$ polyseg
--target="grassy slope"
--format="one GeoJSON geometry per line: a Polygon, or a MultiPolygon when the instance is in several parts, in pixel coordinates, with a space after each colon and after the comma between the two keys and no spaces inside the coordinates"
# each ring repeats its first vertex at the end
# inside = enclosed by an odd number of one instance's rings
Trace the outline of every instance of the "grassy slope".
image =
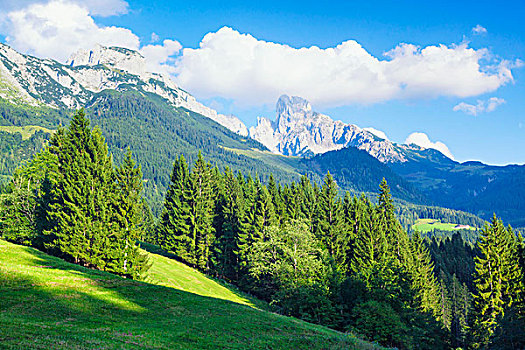
{"type": "Polygon", "coordinates": [[[252,304],[250,300],[228,290],[221,285],[165,257],[153,254],[152,282],[159,280],[170,287],[127,280],[107,273],[86,269],[47,255],[31,248],[16,245],[0,240],[0,347],[18,349],[22,348],[43,349],[133,349],[138,348],[173,349],[256,349],[317,349],[342,348],[373,349],[374,346],[347,335],[291,318],[277,315],[231,301],[252,304]],[[217,294],[220,299],[205,296],[217,294]],[[187,276],[180,281],[179,276],[187,276]]]}
{"type": "MultiPolygon", "coordinates": [[[[455,228],[457,224],[451,223],[443,223],[438,220],[432,219],[418,219],[414,225],[413,224],[413,229],[416,229],[423,233],[429,232],[435,229],[439,230],[448,231],[455,231],[459,229],[455,228]]],[[[471,227],[470,230],[475,230],[475,228],[471,227]]]]}
{"type": "Polygon", "coordinates": [[[0,131],[4,131],[10,133],[19,133],[22,135],[22,139],[25,140],[30,138],[35,132],[40,131],[51,134],[55,132],[55,130],[51,130],[40,126],[34,126],[31,125],[27,126],[0,126],[0,131]]]}

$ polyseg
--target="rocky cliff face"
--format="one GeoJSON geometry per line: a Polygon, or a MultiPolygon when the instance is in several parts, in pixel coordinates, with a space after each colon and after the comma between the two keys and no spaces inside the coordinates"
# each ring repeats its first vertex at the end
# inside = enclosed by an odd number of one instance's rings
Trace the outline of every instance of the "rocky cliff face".
{"type": "Polygon", "coordinates": [[[138,52],[122,48],[98,46],[91,50],[80,50],[71,56],[66,65],[53,60],[42,59],[20,54],[6,45],[0,43],[0,97],[9,101],[34,105],[45,105],[55,108],[66,108],[75,109],[85,106],[96,93],[106,89],[120,90],[129,89],[156,94],[167,100],[175,107],[182,107],[205,116],[215,121],[229,129],[243,136],[248,136],[248,131],[245,125],[235,116],[226,116],[218,113],[214,110],[201,104],[192,96],[181,89],[166,75],[147,72],[145,58],[138,52]]]}
{"type": "Polygon", "coordinates": [[[313,111],[309,102],[304,99],[295,96],[291,97],[284,95],[279,98],[276,107],[276,120],[272,121],[266,118],[258,118],[257,126],[250,129],[250,136],[268,147],[271,151],[285,155],[302,156],[322,153],[347,147],[355,147],[366,151],[373,156],[383,162],[404,162],[405,158],[403,150],[392,142],[380,138],[354,125],[332,120],[330,117],[313,111]]]}

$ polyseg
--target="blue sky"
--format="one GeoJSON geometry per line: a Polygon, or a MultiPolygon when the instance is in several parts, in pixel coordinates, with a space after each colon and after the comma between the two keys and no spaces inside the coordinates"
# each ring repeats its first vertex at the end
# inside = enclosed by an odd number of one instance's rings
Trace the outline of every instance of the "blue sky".
{"type": "Polygon", "coordinates": [[[0,27],[5,41],[20,51],[62,60],[75,48],[97,38],[103,44],[116,44],[144,50],[156,61],[157,67],[171,73],[179,84],[202,101],[224,113],[234,113],[250,127],[259,115],[274,118],[274,103],[280,93],[300,94],[312,101],[314,109],[346,122],[384,131],[392,141],[403,142],[414,132],[424,132],[431,141],[444,143],[458,161],[479,160],[492,164],[525,163],[525,69],[520,62],[525,60],[525,33],[522,22],[525,6],[524,1],[442,1],[429,5],[417,1],[353,1],[326,3],[315,1],[248,2],[244,1],[200,2],[121,0],[0,0],[0,27]],[[28,21],[52,6],[94,32],[88,39],[68,28],[35,34],[41,24],[28,28],[28,21]],[[437,76],[426,76],[441,56],[452,63],[436,70],[437,76]],[[356,42],[345,46],[334,59],[331,50],[350,39],[356,42]],[[391,51],[404,43],[413,45],[403,54],[391,51]],[[209,34],[206,50],[198,50],[205,35],[209,34]],[[425,48],[439,48],[443,48],[426,57],[425,48]],[[319,50],[300,51],[292,50],[317,46],[319,50]],[[75,11],[75,6],[85,9],[84,13],[75,11]],[[354,63],[346,65],[347,54],[354,63]],[[471,54],[484,57],[472,59],[471,54]],[[291,66],[282,68],[289,61],[291,66]]]}

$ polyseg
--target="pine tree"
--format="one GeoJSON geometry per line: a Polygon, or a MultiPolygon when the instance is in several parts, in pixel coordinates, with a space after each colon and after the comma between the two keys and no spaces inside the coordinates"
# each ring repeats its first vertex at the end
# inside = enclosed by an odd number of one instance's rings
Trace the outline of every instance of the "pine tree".
{"type": "Polygon", "coordinates": [[[273,226],[277,224],[277,220],[275,214],[273,203],[269,193],[266,187],[257,180],[256,189],[257,193],[255,203],[255,213],[253,225],[253,236],[252,240],[255,241],[264,240],[268,231],[269,227],[273,226]]]}
{"type": "Polygon", "coordinates": [[[215,230],[213,226],[213,217],[215,209],[215,192],[214,190],[215,184],[212,183],[212,172],[210,164],[205,162],[200,151],[190,176],[190,181],[189,218],[191,245],[190,253],[191,263],[202,269],[209,269],[211,248],[215,239],[215,230]]]}
{"type": "Polygon", "coordinates": [[[506,310],[513,305],[514,301],[519,300],[519,267],[517,263],[517,245],[515,237],[511,229],[507,230],[503,227],[503,223],[494,215],[490,226],[483,229],[478,245],[481,254],[476,258],[476,272],[474,301],[475,309],[475,330],[476,346],[481,347],[488,346],[498,324],[498,319],[504,317],[506,310]]]}
{"type": "Polygon", "coordinates": [[[173,170],[171,177],[171,182],[165,197],[164,206],[160,221],[161,239],[161,245],[164,249],[173,253],[185,261],[191,263],[191,242],[189,220],[189,199],[190,185],[188,165],[182,154],[174,163],[173,170]]]}
{"type": "Polygon", "coordinates": [[[450,297],[449,292],[446,281],[446,276],[443,270],[440,270],[439,283],[438,295],[439,301],[439,317],[442,324],[445,329],[450,330],[453,315],[452,314],[452,309],[450,297]]]}
{"type": "Polygon", "coordinates": [[[68,129],[63,137],[55,138],[55,142],[59,146],[51,148],[58,158],[58,171],[60,175],[55,186],[49,214],[50,220],[56,224],[52,229],[56,246],[63,255],[82,265],[105,269],[107,256],[105,251],[109,238],[116,227],[111,220],[111,198],[113,183],[113,170],[112,161],[103,138],[98,129],[91,131],[83,110],[74,116],[68,129]]]}
{"type": "Polygon", "coordinates": [[[131,151],[128,149],[122,164],[117,168],[115,173],[116,187],[113,210],[115,214],[115,218],[119,226],[119,230],[117,234],[112,235],[113,239],[110,243],[110,248],[115,251],[109,253],[108,269],[114,272],[137,279],[144,277],[144,274],[148,268],[148,259],[146,254],[141,253],[136,241],[143,236],[142,228],[141,224],[143,220],[143,207],[142,198],[143,188],[141,167],[137,166],[132,157],[131,151]]]}
{"type": "Polygon", "coordinates": [[[378,214],[374,207],[367,198],[363,196],[360,201],[364,203],[364,211],[357,214],[356,221],[357,225],[355,229],[356,240],[352,258],[350,264],[351,270],[369,285],[374,273],[383,268],[388,269],[392,263],[388,253],[388,243],[386,239],[384,227],[378,217],[378,214]]]}
{"type": "Polygon", "coordinates": [[[395,216],[395,209],[392,198],[390,193],[390,189],[384,177],[380,185],[380,193],[378,197],[378,210],[380,215],[380,219],[384,222],[385,232],[386,239],[392,249],[388,250],[393,254],[394,259],[398,261],[399,265],[407,268],[409,263],[409,238],[407,234],[403,229],[395,216]]]}
{"type": "Polygon", "coordinates": [[[343,269],[346,268],[345,257],[347,238],[343,231],[342,204],[338,196],[338,190],[336,184],[329,171],[325,177],[318,201],[316,220],[314,230],[317,237],[336,262],[339,268],[343,269]]]}
{"type": "Polygon", "coordinates": [[[124,162],[123,166],[115,172],[105,141],[98,128],[91,130],[82,109],[73,118],[67,130],[60,130],[55,134],[50,143],[49,152],[56,157],[56,169],[47,177],[49,188],[45,196],[47,215],[45,236],[48,243],[47,247],[76,263],[135,278],[141,278],[148,267],[144,256],[140,253],[136,244],[142,188],[140,169],[135,167],[130,155],[124,162]]]}
{"type": "Polygon", "coordinates": [[[219,262],[220,269],[222,276],[230,280],[238,280],[239,264],[239,255],[240,251],[246,244],[248,238],[245,234],[245,230],[243,229],[244,215],[243,193],[239,183],[227,167],[224,176],[224,189],[221,195],[220,204],[220,215],[222,219],[220,230],[220,239],[219,244],[221,255],[219,262]]]}
{"type": "Polygon", "coordinates": [[[425,312],[431,312],[435,317],[439,318],[440,314],[439,289],[434,273],[434,267],[428,249],[425,245],[418,231],[416,231],[412,237],[411,242],[411,252],[412,262],[409,271],[412,281],[412,286],[416,292],[416,296],[418,299],[421,309],[425,312]]]}

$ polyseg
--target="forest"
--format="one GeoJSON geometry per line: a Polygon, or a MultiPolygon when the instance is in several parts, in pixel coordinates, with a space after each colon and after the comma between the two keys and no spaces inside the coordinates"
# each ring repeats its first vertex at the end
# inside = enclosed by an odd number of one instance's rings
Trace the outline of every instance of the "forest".
{"type": "Polygon", "coordinates": [[[234,284],[242,290],[268,302],[276,312],[352,333],[385,346],[406,349],[426,348],[513,349],[525,347],[525,244],[521,236],[495,216],[490,223],[485,225],[475,243],[466,242],[459,233],[448,237],[424,238],[417,232],[408,233],[396,216],[396,208],[387,183],[384,179],[379,185],[377,201],[373,202],[365,195],[342,194],[329,171],[320,185],[305,176],[294,182],[279,182],[271,175],[264,179],[213,165],[199,152],[190,164],[181,154],[174,163],[159,219],[155,220],[145,200],[141,168],[128,149],[119,166],[114,166],[112,156],[99,128],[93,128],[81,110],[73,118],[68,128],[61,128],[51,136],[49,144],[29,162],[18,169],[0,197],[0,237],[14,242],[33,246],[74,263],[140,280],[146,276],[149,265],[146,255],[139,249],[140,241],[156,244],[185,263],[207,274],[234,284]]]}

